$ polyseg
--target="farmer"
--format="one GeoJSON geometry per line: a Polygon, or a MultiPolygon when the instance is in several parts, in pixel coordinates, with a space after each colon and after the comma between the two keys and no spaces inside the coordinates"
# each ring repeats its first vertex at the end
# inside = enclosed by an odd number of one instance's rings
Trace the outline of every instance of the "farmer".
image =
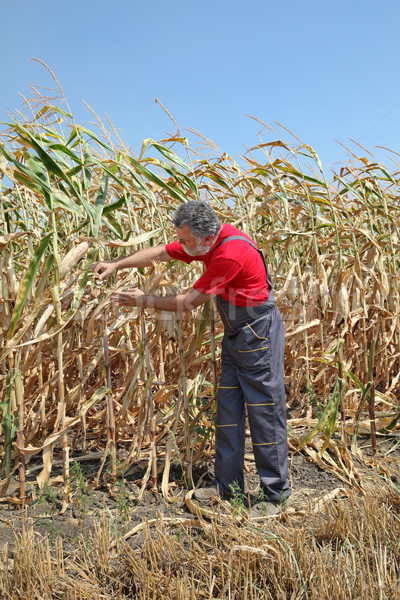
{"type": "Polygon", "coordinates": [[[166,245],[142,249],[130,256],[112,261],[93,263],[92,268],[102,280],[119,268],[139,268],[150,266],[153,261],[170,261],[176,259],[189,263],[198,259],[205,264],[206,270],[188,293],[165,297],[146,295],[137,288],[112,294],[111,300],[120,306],[131,306],[171,311],[192,310],[214,297],[225,331],[222,343],[222,368],[217,400],[215,480],[213,485],[195,490],[194,497],[201,502],[220,496],[230,497],[234,484],[244,491],[245,410],[247,410],[255,460],[263,498],[263,512],[271,516],[279,513],[290,493],[287,477],[287,442],[285,393],[283,380],[284,334],[282,320],[273,295],[271,280],[261,252],[250,238],[228,223],[222,224],[208,203],[190,200],[178,208],[173,219],[178,240],[166,245]]]}

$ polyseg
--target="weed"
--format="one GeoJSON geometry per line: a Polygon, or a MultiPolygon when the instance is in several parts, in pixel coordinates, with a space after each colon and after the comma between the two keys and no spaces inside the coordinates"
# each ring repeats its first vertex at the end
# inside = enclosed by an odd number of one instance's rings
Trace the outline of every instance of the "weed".
{"type": "Polygon", "coordinates": [[[28,496],[30,495],[32,499],[30,506],[32,508],[36,506],[43,506],[43,514],[50,516],[54,515],[58,509],[57,505],[58,503],[56,495],[54,488],[51,487],[46,481],[41,489],[40,487],[38,495],[36,492],[35,486],[29,483],[27,484],[28,496]]]}
{"type": "Polygon", "coordinates": [[[75,461],[71,464],[70,471],[70,476],[69,480],[70,484],[71,492],[74,498],[80,521],[82,521],[88,513],[91,497],[88,487],[88,482],[82,471],[80,463],[75,461]]]}
{"type": "Polygon", "coordinates": [[[258,505],[263,512],[267,512],[267,508],[266,504],[270,501],[268,496],[263,488],[259,488],[258,493],[258,505]]]}
{"type": "Polygon", "coordinates": [[[178,517],[181,513],[180,505],[178,504],[178,500],[176,497],[172,497],[172,498],[168,506],[170,514],[171,514],[173,519],[178,518],[178,517]]]}
{"type": "Polygon", "coordinates": [[[286,508],[288,503],[288,499],[287,497],[281,489],[280,494],[280,499],[279,503],[282,508],[286,508]]]}
{"type": "Polygon", "coordinates": [[[177,444],[175,435],[173,431],[166,424],[165,426],[172,444],[173,454],[171,463],[175,465],[180,466],[182,473],[185,487],[189,487],[186,475],[186,471],[182,459],[182,455],[177,444]]]}
{"type": "Polygon", "coordinates": [[[37,527],[42,527],[46,530],[48,537],[50,546],[54,546],[55,539],[61,535],[61,529],[54,523],[53,518],[58,511],[58,501],[54,489],[50,486],[48,482],[45,482],[37,495],[35,487],[34,485],[28,483],[27,488],[28,496],[30,495],[32,499],[30,503],[30,508],[41,507],[41,511],[39,515],[35,516],[33,520],[33,525],[37,527]]]}
{"type": "MultiPolygon", "coordinates": [[[[124,473],[121,462],[117,460],[116,465],[116,472],[117,478],[113,486],[113,491],[117,512],[117,522],[119,519],[122,524],[122,533],[125,534],[126,530],[126,525],[130,518],[130,507],[128,503],[129,496],[124,477],[124,473]]],[[[112,476],[111,472],[107,470],[107,475],[112,476]]]]}
{"type": "Polygon", "coordinates": [[[233,497],[230,499],[230,503],[234,510],[234,514],[240,514],[246,511],[246,498],[241,488],[238,483],[235,481],[229,485],[230,491],[233,497]]]}
{"type": "Polygon", "coordinates": [[[118,477],[115,488],[115,498],[117,513],[122,523],[122,531],[124,536],[126,530],[126,525],[129,520],[130,516],[130,508],[128,502],[128,493],[125,482],[123,477],[118,477]]]}
{"type": "MultiPolygon", "coordinates": [[[[265,513],[267,513],[267,504],[271,502],[270,497],[269,499],[268,495],[263,488],[259,488],[258,493],[258,499],[257,504],[261,510],[265,513]]],[[[281,491],[280,494],[279,504],[282,508],[286,508],[288,500],[283,491],[281,491]]]]}

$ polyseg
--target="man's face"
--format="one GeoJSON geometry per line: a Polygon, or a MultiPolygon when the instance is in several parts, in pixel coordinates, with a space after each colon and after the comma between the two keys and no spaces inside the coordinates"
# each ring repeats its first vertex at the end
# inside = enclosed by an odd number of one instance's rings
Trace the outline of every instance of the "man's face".
{"type": "Polygon", "coordinates": [[[205,255],[210,249],[212,245],[213,236],[210,235],[205,238],[200,239],[192,235],[189,225],[185,225],[181,228],[177,228],[176,231],[179,243],[183,246],[185,252],[191,256],[198,256],[205,255]]]}

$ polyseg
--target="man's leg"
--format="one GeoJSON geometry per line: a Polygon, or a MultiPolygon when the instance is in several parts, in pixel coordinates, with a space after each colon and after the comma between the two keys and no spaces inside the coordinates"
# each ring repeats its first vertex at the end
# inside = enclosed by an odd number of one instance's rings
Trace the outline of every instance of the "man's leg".
{"type": "Polygon", "coordinates": [[[272,310],[265,319],[258,319],[244,330],[242,348],[238,354],[238,380],[244,395],[252,438],[255,461],[262,488],[269,500],[276,503],[282,501],[290,495],[288,480],[288,461],[285,392],[283,380],[284,337],[282,321],[278,310],[272,310]]]}
{"type": "Polygon", "coordinates": [[[216,484],[226,492],[230,492],[230,484],[237,483],[242,491],[244,490],[244,478],[243,474],[244,462],[245,420],[245,411],[242,391],[239,385],[237,374],[237,368],[229,353],[222,345],[222,369],[218,392],[217,405],[216,450],[215,468],[216,484]]]}
{"type": "Polygon", "coordinates": [[[287,478],[288,474],[286,421],[286,409],[279,397],[279,388],[264,380],[264,373],[252,373],[251,376],[243,373],[240,377],[241,385],[245,392],[247,411],[253,446],[253,450],[257,469],[260,479],[261,487],[270,501],[279,502],[290,495],[289,487],[287,478]]]}

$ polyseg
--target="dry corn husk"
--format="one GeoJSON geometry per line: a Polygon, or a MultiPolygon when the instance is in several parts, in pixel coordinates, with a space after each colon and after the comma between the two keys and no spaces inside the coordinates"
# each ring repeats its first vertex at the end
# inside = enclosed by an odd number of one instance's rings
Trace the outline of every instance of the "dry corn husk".
{"type": "Polygon", "coordinates": [[[312,296],[315,304],[316,303],[317,303],[320,298],[320,294],[319,285],[318,281],[315,280],[312,285],[312,296]]]}
{"type": "Polygon", "coordinates": [[[383,296],[384,299],[386,300],[389,294],[389,282],[387,274],[385,270],[382,270],[381,275],[381,289],[383,296]]]}
{"type": "Polygon", "coordinates": [[[161,311],[158,313],[158,317],[162,326],[162,329],[168,331],[168,336],[170,339],[174,337],[175,321],[175,316],[173,312],[169,311],[161,311]]]}
{"type": "Polygon", "coordinates": [[[340,285],[338,293],[336,298],[337,302],[335,307],[339,318],[346,320],[349,314],[349,296],[345,284],[342,282],[340,285]]]}
{"type": "Polygon", "coordinates": [[[352,311],[356,310],[361,307],[361,291],[359,287],[356,287],[352,295],[352,311]]]}
{"type": "Polygon", "coordinates": [[[18,283],[13,263],[12,263],[8,266],[7,270],[8,286],[9,297],[12,301],[16,298],[18,291],[18,283]]]}
{"type": "Polygon", "coordinates": [[[64,277],[69,271],[87,252],[89,248],[89,242],[83,241],[71,249],[60,262],[59,273],[60,271],[60,278],[64,277]]]}
{"type": "Polygon", "coordinates": [[[46,308],[42,314],[36,326],[33,334],[33,338],[37,338],[44,330],[44,328],[51,314],[52,314],[54,310],[54,306],[55,305],[51,304],[46,307],[46,308]]]}
{"type": "Polygon", "coordinates": [[[292,303],[294,303],[298,297],[298,278],[295,276],[293,276],[290,282],[288,292],[288,296],[292,303]]]}
{"type": "Polygon", "coordinates": [[[321,259],[319,259],[318,271],[319,283],[319,298],[322,312],[324,313],[328,307],[330,302],[330,295],[328,283],[328,278],[327,273],[321,259]]]}

